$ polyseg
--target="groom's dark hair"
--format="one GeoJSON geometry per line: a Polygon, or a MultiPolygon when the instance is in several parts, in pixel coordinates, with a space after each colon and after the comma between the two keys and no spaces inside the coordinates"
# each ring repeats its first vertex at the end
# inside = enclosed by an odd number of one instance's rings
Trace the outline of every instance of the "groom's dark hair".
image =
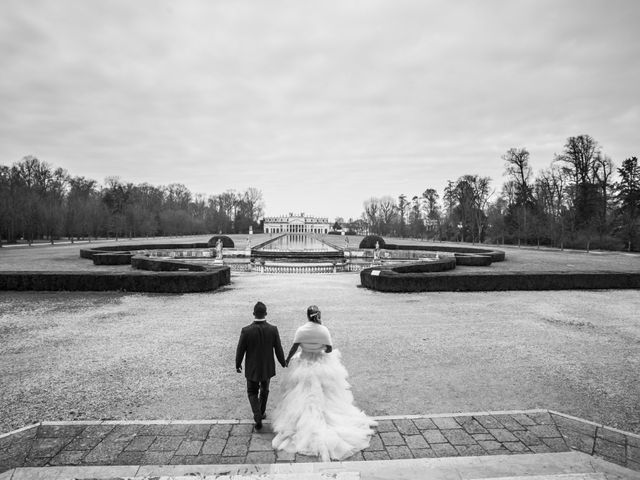
{"type": "Polygon", "coordinates": [[[265,317],[267,313],[267,309],[265,304],[259,301],[255,304],[254,308],[253,313],[256,318],[261,319],[265,317]]]}

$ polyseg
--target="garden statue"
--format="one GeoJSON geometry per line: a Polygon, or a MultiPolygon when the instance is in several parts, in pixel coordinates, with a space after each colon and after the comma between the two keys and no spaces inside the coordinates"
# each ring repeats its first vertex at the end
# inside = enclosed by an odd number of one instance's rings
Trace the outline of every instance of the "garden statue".
{"type": "Polygon", "coordinates": [[[222,251],[223,251],[223,247],[222,240],[220,239],[218,239],[216,243],[215,250],[216,248],[216,260],[222,260],[223,256],[222,251]]]}
{"type": "Polygon", "coordinates": [[[380,242],[376,241],[374,252],[373,251],[374,257],[374,261],[379,260],[380,260],[380,248],[379,243],[380,242]]]}

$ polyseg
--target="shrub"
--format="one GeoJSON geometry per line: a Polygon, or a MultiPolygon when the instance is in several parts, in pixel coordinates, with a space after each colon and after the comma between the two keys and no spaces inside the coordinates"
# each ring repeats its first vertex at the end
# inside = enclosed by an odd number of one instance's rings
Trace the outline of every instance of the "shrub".
{"type": "Polygon", "coordinates": [[[341,235],[342,233],[338,231],[330,231],[329,230],[328,235],[341,235]]]}
{"type": "Polygon", "coordinates": [[[233,241],[230,237],[223,235],[217,235],[210,238],[207,244],[208,248],[209,247],[215,248],[218,238],[222,241],[222,246],[225,248],[234,248],[235,246],[234,242],[233,241]]]}
{"type": "Polygon", "coordinates": [[[383,238],[379,236],[375,235],[366,235],[359,244],[359,248],[376,248],[376,242],[378,242],[380,248],[385,248],[385,242],[383,238]]]}

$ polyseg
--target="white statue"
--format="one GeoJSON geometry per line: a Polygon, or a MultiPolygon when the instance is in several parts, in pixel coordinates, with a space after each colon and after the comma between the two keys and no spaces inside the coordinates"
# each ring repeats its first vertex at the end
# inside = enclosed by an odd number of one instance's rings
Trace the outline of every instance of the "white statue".
{"type": "Polygon", "coordinates": [[[215,250],[216,248],[216,260],[222,260],[223,256],[222,251],[223,251],[223,247],[222,240],[220,239],[218,239],[216,243],[215,250]]]}
{"type": "Polygon", "coordinates": [[[380,248],[379,243],[380,242],[376,241],[374,252],[374,260],[379,260],[380,258],[380,248]]]}

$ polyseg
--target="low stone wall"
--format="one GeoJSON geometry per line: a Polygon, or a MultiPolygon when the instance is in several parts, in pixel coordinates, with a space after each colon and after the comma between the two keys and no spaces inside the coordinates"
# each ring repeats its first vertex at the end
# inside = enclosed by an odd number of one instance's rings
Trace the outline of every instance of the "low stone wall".
{"type": "Polygon", "coordinates": [[[80,258],[93,259],[95,255],[113,252],[120,252],[124,254],[142,250],[163,250],[186,249],[194,249],[211,248],[205,243],[183,243],[179,244],[165,243],[159,243],[155,244],[124,245],[106,246],[88,249],[80,249],[80,258]]]}
{"type": "Polygon", "coordinates": [[[462,274],[421,272],[416,267],[410,274],[400,270],[398,266],[374,267],[365,269],[360,272],[362,286],[375,290],[389,292],[452,291],[496,291],[519,290],[563,290],[586,289],[640,289],[640,272],[538,272],[534,273],[520,272],[471,272],[462,274]]]}
{"type": "Polygon", "coordinates": [[[152,271],[207,271],[211,269],[203,265],[190,263],[177,260],[162,259],[139,255],[131,257],[131,265],[133,269],[152,271]]]}
{"type": "Polygon", "coordinates": [[[215,270],[200,272],[157,272],[135,271],[125,273],[99,272],[40,272],[36,271],[24,272],[0,272],[0,290],[32,291],[115,291],[169,293],[179,293],[202,292],[214,290],[230,282],[230,273],[228,267],[221,267],[215,270]]]}
{"type": "Polygon", "coordinates": [[[383,249],[392,250],[412,250],[438,252],[447,252],[457,254],[487,255],[491,257],[492,262],[499,262],[505,260],[505,252],[500,250],[496,250],[477,247],[456,247],[440,245],[408,245],[392,244],[386,243],[383,249]]]}

